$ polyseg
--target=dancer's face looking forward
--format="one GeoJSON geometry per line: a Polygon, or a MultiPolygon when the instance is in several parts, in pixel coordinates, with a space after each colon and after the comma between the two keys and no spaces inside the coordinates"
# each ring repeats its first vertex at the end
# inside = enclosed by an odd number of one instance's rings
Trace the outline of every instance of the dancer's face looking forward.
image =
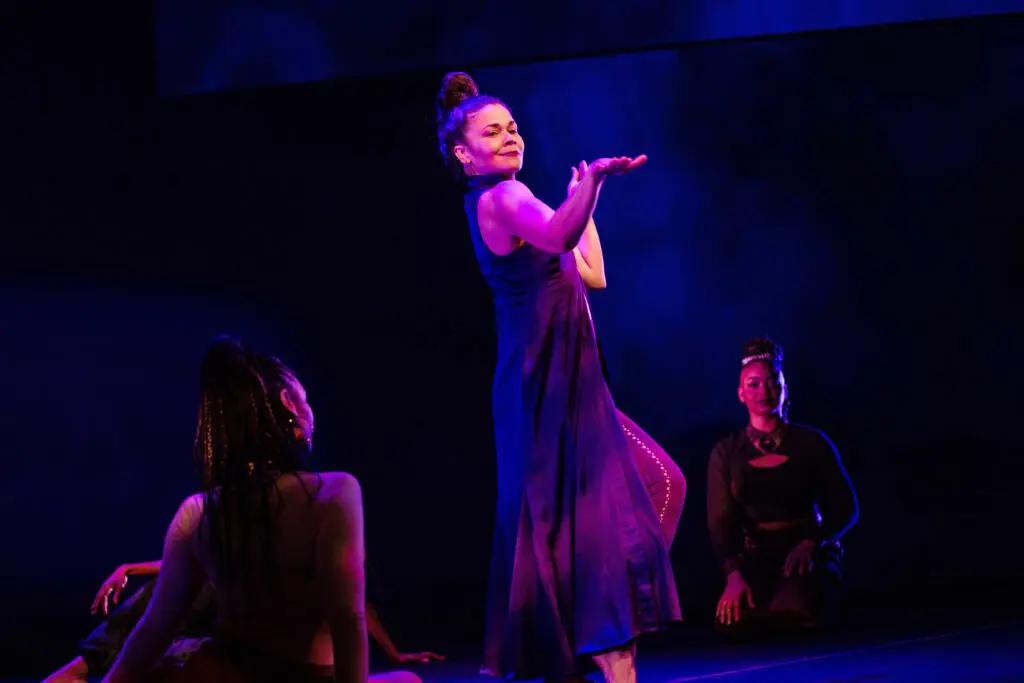
{"type": "Polygon", "coordinates": [[[467,116],[462,137],[453,148],[455,155],[469,176],[498,174],[508,176],[512,176],[522,168],[523,160],[524,142],[517,125],[508,109],[500,104],[489,104],[467,116]]]}
{"type": "Polygon", "coordinates": [[[776,369],[771,363],[764,361],[755,361],[744,367],[741,373],[738,395],[740,400],[746,407],[751,415],[766,417],[773,414],[780,415],[786,394],[786,388],[785,379],[781,369],[776,369]]]}

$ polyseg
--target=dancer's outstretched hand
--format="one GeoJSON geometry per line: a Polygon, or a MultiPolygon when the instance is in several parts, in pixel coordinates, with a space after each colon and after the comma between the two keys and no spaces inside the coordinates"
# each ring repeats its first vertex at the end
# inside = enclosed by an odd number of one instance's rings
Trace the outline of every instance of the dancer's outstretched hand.
{"type": "Polygon", "coordinates": [[[649,158],[645,155],[640,155],[636,157],[621,157],[603,158],[593,161],[589,166],[590,172],[597,173],[599,178],[614,175],[624,175],[643,165],[649,158]]]}

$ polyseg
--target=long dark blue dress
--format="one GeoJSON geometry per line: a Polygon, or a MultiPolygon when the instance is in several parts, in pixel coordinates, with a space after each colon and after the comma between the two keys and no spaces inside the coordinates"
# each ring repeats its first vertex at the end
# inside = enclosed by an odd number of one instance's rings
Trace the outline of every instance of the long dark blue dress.
{"type": "Polygon", "coordinates": [[[592,670],[591,655],[626,644],[645,632],[657,630],[681,618],[666,540],[615,411],[603,374],[585,289],[572,254],[551,255],[526,244],[505,257],[494,255],[481,239],[476,206],[482,193],[499,182],[499,177],[473,177],[464,200],[475,251],[483,275],[493,291],[498,335],[498,359],[493,389],[493,409],[499,476],[497,518],[489,588],[483,674],[516,679],[571,676],[592,670]]]}

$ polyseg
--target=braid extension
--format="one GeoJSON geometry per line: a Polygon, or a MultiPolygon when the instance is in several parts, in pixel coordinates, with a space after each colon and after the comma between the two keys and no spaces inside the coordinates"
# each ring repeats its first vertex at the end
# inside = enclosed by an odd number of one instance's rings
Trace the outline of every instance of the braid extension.
{"type": "Polygon", "coordinates": [[[273,531],[280,512],[273,504],[280,499],[277,479],[283,471],[293,470],[286,433],[274,411],[266,380],[258,367],[260,358],[247,354],[238,363],[240,372],[233,377],[243,391],[232,391],[226,381],[214,381],[203,396],[194,451],[199,478],[203,485],[210,539],[226,582],[241,579],[248,593],[256,584],[260,574],[278,586],[279,576],[275,561],[273,531]],[[259,506],[260,518],[259,529],[249,527],[249,514],[254,501],[259,506]],[[258,568],[251,565],[258,552],[260,559],[258,568]]]}
{"type": "MultiPolygon", "coordinates": [[[[263,569],[275,588],[279,588],[279,574],[276,570],[273,535],[274,527],[281,510],[275,512],[271,492],[279,493],[278,482],[281,471],[279,465],[274,459],[269,457],[255,459],[248,463],[248,467],[258,486],[259,499],[263,536],[261,551],[263,569]]],[[[285,452],[284,430],[280,426],[271,405],[269,393],[261,365],[257,357],[249,355],[246,360],[247,369],[257,380],[259,387],[259,398],[254,394],[250,396],[252,415],[258,415],[262,413],[265,417],[264,426],[266,433],[261,433],[259,422],[252,425],[255,431],[253,435],[258,450],[260,445],[260,440],[265,437],[267,446],[278,445],[275,459],[285,452]]],[[[245,557],[251,557],[251,546],[246,550],[245,557]]],[[[282,499],[279,494],[275,499],[282,499]]]]}
{"type": "MultiPolygon", "coordinates": [[[[303,451],[296,442],[292,416],[276,394],[296,380],[294,374],[276,358],[252,353],[240,343],[227,340],[213,345],[203,362],[200,408],[193,448],[193,460],[204,495],[205,522],[200,528],[200,534],[207,532],[219,573],[226,584],[241,580],[243,591],[229,593],[234,596],[250,595],[255,587],[263,585],[280,586],[280,575],[275,561],[274,532],[277,520],[283,511],[279,485],[280,475],[303,470],[303,451]]],[[[321,486],[312,491],[300,476],[299,483],[311,501],[321,486]]],[[[232,612],[245,609],[248,601],[242,600],[240,605],[232,604],[232,612]]]]}

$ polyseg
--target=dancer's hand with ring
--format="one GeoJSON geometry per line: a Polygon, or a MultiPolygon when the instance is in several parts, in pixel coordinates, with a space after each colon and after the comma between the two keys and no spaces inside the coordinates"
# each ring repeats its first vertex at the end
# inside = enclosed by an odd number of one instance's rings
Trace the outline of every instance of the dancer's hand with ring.
{"type": "Polygon", "coordinates": [[[101,613],[106,616],[109,611],[109,603],[112,599],[113,604],[117,604],[120,598],[121,593],[127,584],[128,580],[128,569],[127,565],[122,565],[115,570],[102,584],[92,604],[91,613],[96,614],[101,613]]]}
{"type": "Polygon", "coordinates": [[[786,578],[795,573],[802,576],[805,572],[809,574],[813,570],[814,564],[814,555],[818,546],[813,540],[803,540],[792,549],[785,561],[783,574],[786,578]]]}
{"type": "Polygon", "coordinates": [[[740,607],[745,596],[748,606],[753,609],[755,607],[753,597],[749,587],[739,572],[734,570],[728,577],[726,587],[718,603],[716,614],[716,618],[721,624],[729,625],[740,622],[740,607]]]}

